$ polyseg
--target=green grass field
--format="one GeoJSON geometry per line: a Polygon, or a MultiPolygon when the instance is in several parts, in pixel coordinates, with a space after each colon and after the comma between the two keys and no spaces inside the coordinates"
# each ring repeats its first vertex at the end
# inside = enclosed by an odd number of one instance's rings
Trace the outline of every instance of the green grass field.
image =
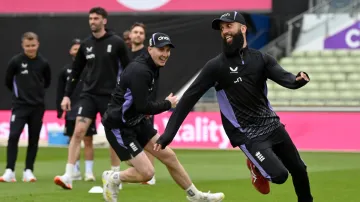
{"type": "MultiPolygon", "coordinates": [[[[204,191],[221,191],[225,193],[226,197],[224,201],[233,202],[297,202],[292,185],[291,178],[283,185],[272,185],[270,195],[261,195],[253,189],[243,154],[239,151],[208,151],[186,150],[176,150],[178,157],[189,173],[197,187],[204,191]]],[[[94,186],[101,185],[101,172],[109,167],[108,149],[96,149],[94,169],[97,178],[96,182],[75,181],[73,190],[69,191],[63,190],[59,187],[54,185],[53,181],[54,175],[63,174],[65,167],[67,152],[65,148],[40,148],[35,168],[35,174],[39,181],[35,183],[25,183],[21,181],[26,149],[20,148],[16,170],[18,183],[0,183],[0,202],[7,202],[19,201],[24,202],[49,202],[53,201],[72,202],[86,201],[88,202],[103,201],[102,194],[88,194],[89,189],[94,186]]],[[[360,154],[354,153],[302,153],[302,158],[308,165],[313,195],[316,202],[359,202],[360,161],[360,154]]],[[[156,174],[157,184],[153,186],[134,184],[125,184],[119,195],[119,201],[130,202],[179,202],[186,201],[185,194],[171,179],[164,166],[156,161],[156,174]]],[[[1,174],[5,166],[5,148],[1,147],[0,150],[1,174]]],[[[84,170],[83,161],[80,168],[84,170]]]]}

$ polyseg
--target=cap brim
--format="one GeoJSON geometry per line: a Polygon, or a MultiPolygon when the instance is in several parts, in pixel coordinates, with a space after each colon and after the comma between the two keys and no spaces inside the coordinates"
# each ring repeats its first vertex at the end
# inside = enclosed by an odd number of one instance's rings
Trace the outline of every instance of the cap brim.
{"type": "Polygon", "coordinates": [[[171,42],[167,41],[163,42],[155,45],[155,47],[160,48],[161,48],[168,45],[169,46],[172,48],[176,48],[175,47],[171,42]]]}
{"type": "Polygon", "coordinates": [[[212,22],[212,28],[215,30],[220,30],[220,23],[223,22],[234,22],[234,20],[223,18],[224,19],[216,18],[218,19],[214,19],[212,22]]]}

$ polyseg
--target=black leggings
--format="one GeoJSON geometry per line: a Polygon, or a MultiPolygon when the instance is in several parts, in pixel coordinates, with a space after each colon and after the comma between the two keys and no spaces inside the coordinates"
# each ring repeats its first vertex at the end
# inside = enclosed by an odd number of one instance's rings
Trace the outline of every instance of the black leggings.
{"type": "Polygon", "coordinates": [[[42,125],[42,120],[44,113],[44,106],[22,106],[13,108],[10,122],[10,132],[8,141],[7,152],[7,164],[6,168],[8,168],[14,171],[18,152],[18,144],[21,133],[23,131],[25,124],[28,124],[28,143],[26,161],[25,169],[29,169],[33,171],[34,169],[34,163],[37,155],[39,138],[42,125]]]}
{"type": "Polygon", "coordinates": [[[240,148],[261,173],[266,178],[273,183],[278,184],[284,183],[288,177],[288,173],[290,173],[292,177],[295,190],[298,197],[298,202],[312,202],[313,200],[310,189],[310,185],[305,163],[302,160],[296,147],[293,143],[287,132],[283,126],[282,126],[277,129],[268,137],[264,140],[257,141],[256,138],[247,144],[240,145],[240,148]]]}

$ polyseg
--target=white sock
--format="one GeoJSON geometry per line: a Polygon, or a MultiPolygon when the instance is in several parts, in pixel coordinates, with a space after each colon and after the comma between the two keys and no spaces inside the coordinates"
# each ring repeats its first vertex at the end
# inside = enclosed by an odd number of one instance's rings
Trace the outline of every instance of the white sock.
{"type": "Polygon", "coordinates": [[[196,188],[194,184],[192,184],[187,190],[186,188],[186,192],[188,196],[193,197],[200,194],[201,192],[196,188]]]}
{"type": "Polygon", "coordinates": [[[119,171],[112,173],[110,177],[113,182],[113,183],[118,184],[122,183],[121,182],[120,177],[120,171],[119,171]]]}
{"type": "Polygon", "coordinates": [[[80,172],[80,162],[78,159],[75,164],[74,172],[77,173],[75,172],[80,172]]]}
{"type": "Polygon", "coordinates": [[[74,167],[76,167],[72,164],[68,164],[70,163],[66,164],[66,168],[65,175],[69,176],[67,177],[72,177],[74,172],[74,167]]]}
{"type": "Polygon", "coordinates": [[[85,167],[86,173],[91,173],[92,175],[93,171],[93,161],[91,160],[86,160],[85,163],[85,167]]]}
{"type": "Polygon", "coordinates": [[[111,166],[111,170],[115,172],[119,172],[120,170],[120,166],[111,166]]]}

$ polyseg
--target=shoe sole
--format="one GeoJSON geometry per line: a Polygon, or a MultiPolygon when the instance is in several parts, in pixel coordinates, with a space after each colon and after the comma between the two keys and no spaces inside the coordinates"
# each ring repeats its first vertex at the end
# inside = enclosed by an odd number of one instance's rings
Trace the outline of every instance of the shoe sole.
{"type": "MultiPolygon", "coordinates": [[[[1,176],[0,181],[1,182],[8,182],[10,181],[5,181],[1,176]]],[[[13,179],[9,182],[17,182],[15,181],[17,180],[13,179]]]]}
{"type": "Polygon", "coordinates": [[[59,186],[61,186],[63,189],[70,190],[73,188],[67,186],[67,185],[62,182],[60,178],[56,177],[55,176],[54,183],[59,186]]]}
{"type": "Polygon", "coordinates": [[[105,201],[109,202],[112,201],[111,193],[110,193],[105,185],[107,184],[107,180],[103,177],[102,176],[103,190],[103,196],[105,200],[105,201]]]}
{"type": "MultiPolygon", "coordinates": [[[[106,175],[103,173],[102,177],[103,189],[103,199],[104,197],[105,201],[110,202],[114,201],[113,196],[112,198],[112,193],[109,191],[107,190],[109,190],[106,185],[111,174],[106,175]]],[[[103,171],[105,172],[107,171],[103,171]]]]}
{"type": "MultiPolygon", "coordinates": [[[[265,192],[260,191],[253,182],[253,178],[251,177],[251,181],[255,189],[260,193],[264,195],[266,195],[270,193],[270,185],[268,185],[269,187],[269,191],[265,192]]],[[[247,159],[247,166],[250,172],[250,174],[252,177],[252,170],[251,166],[252,162],[251,161],[247,159]]],[[[261,176],[262,178],[264,177],[262,176],[261,176]]]]}
{"type": "Polygon", "coordinates": [[[219,200],[215,202],[221,202],[225,199],[225,195],[223,195],[223,197],[219,200]]]}
{"type": "MultiPolygon", "coordinates": [[[[225,199],[225,195],[223,194],[221,198],[218,200],[212,202],[221,202],[225,199]]],[[[192,199],[188,199],[190,198],[187,196],[188,200],[190,200],[192,199]]]]}
{"type": "Polygon", "coordinates": [[[28,181],[24,179],[23,178],[23,182],[36,182],[37,180],[33,178],[28,181]]]}
{"type": "Polygon", "coordinates": [[[146,185],[155,185],[155,183],[141,182],[141,184],[146,185]]]}

